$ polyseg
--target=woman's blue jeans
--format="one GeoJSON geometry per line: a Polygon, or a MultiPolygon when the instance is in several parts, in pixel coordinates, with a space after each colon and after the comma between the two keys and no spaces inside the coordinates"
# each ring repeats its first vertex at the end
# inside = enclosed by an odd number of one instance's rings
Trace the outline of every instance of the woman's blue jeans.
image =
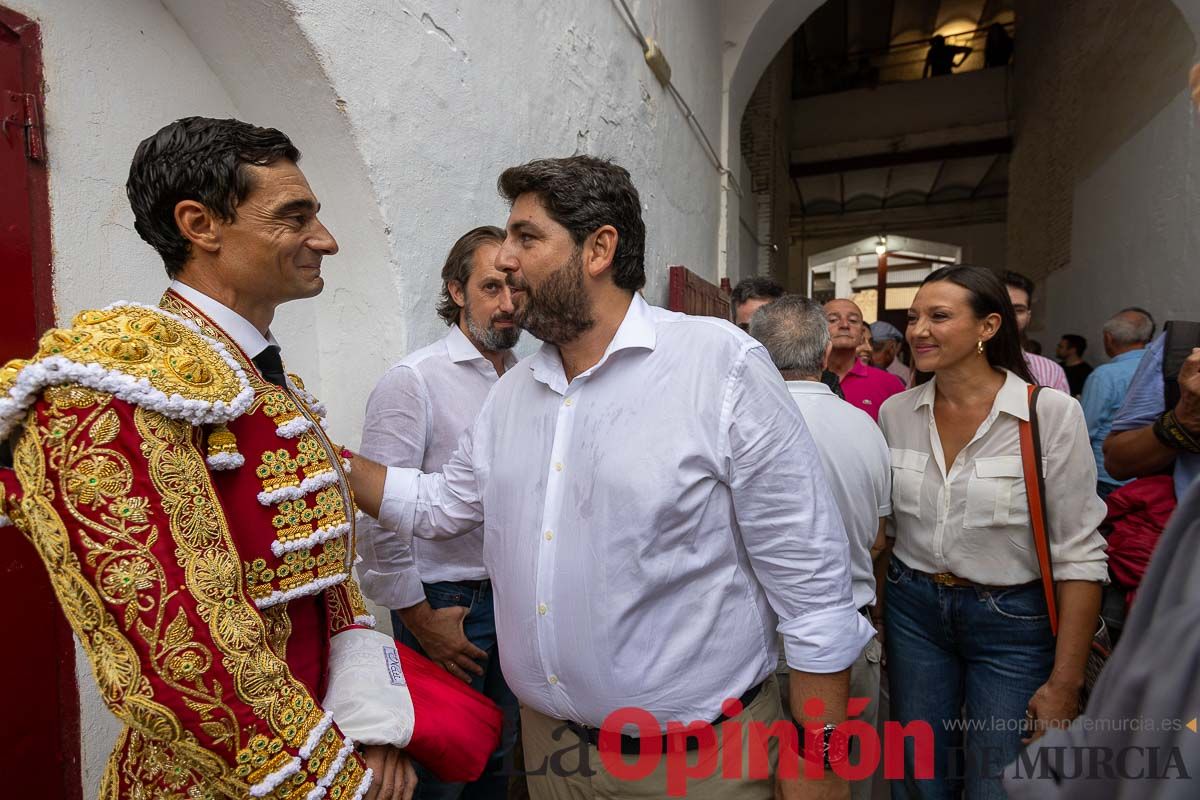
{"type": "Polygon", "coordinates": [[[964,789],[969,800],[987,800],[1006,797],[1000,778],[1004,767],[1018,757],[1026,731],[1025,715],[1029,699],[1051,674],[1056,644],[1050,630],[1043,591],[1039,582],[1015,587],[957,587],[940,584],[916,572],[893,556],[888,570],[885,609],[885,638],[892,718],[903,725],[925,720],[932,728],[934,778],[925,781],[914,778],[918,760],[912,736],[905,740],[905,778],[892,781],[892,797],[938,800],[961,797],[964,789]]]}

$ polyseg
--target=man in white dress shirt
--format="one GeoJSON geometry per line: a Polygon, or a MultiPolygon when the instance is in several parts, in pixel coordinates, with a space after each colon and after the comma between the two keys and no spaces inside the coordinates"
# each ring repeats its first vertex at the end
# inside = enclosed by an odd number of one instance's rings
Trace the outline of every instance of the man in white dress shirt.
{"type": "MultiPolygon", "coordinates": [[[[451,457],[462,433],[470,427],[492,386],[516,360],[512,350],[520,336],[506,276],[493,265],[505,236],[503,229],[485,225],[465,233],[451,249],[442,270],[442,292],[437,312],[450,328],[446,337],[405,357],[381,377],[368,402],[362,440],[362,455],[386,465],[438,472],[451,457]]],[[[398,638],[496,702],[505,713],[505,736],[485,775],[470,785],[443,783],[418,766],[420,800],[505,798],[507,791],[506,759],[516,737],[517,703],[502,674],[498,658],[492,594],[483,561],[483,526],[458,538],[436,541],[403,539],[381,530],[373,519],[364,519],[359,540],[361,585],[368,598],[392,610],[393,627],[398,638]]]]}
{"type": "MultiPolygon", "coordinates": [[[[780,633],[789,666],[793,716],[817,730],[844,718],[849,668],[875,632],[852,601],[848,543],[816,450],[802,417],[762,346],[724,320],[681,315],[648,305],[638,292],[645,283],[642,203],[625,169],[589,155],[537,161],[504,171],[498,185],[512,207],[498,264],[516,290],[516,322],[546,344],[498,381],[458,450],[439,475],[354,460],[355,496],[387,529],[428,538],[451,538],[484,526],[484,562],[494,585],[497,631],[505,677],[522,704],[522,733],[533,798],[660,798],[683,753],[660,758],[669,722],[720,722],[726,710],[737,721],[768,722],[783,718],[774,675],[780,633]],[[636,706],[646,723],[605,751],[597,751],[598,729],[615,711],[636,706]],[[613,754],[653,768],[637,777],[613,765],[613,754]]],[[[734,778],[721,751],[705,776],[686,782],[689,798],[772,798],[773,783],[743,766],[734,778]]],[[[784,780],[783,797],[848,797],[846,782],[826,771],[823,780],[784,780]]],[[[701,736],[687,738],[687,750],[712,755],[701,736]]]]}
{"type": "MultiPolygon", "coordinates": [[[[821,304],[799,295],[786,295],[757,310],[750,320],[750,334],[762,343],[786,381],[789,393],[802,413],[812,435],[849,539],[854,605],[879,628],[882,622],[881,610],[876,603],[876,584],[883,579],[886,517],[891,513],[890,456],[885,438],[869,415],[838,398],[820,379],[832,347],[829,327],[821,304]]],[[[874,727],[878,720],[882,645],[876,637],[865,645],[850,672],[850,697],[869,699],[869,705],[857,717],[874,727]]],[[[869,778],[851,783],[854,800],[871,798],[873,781],[869,778]]]]}

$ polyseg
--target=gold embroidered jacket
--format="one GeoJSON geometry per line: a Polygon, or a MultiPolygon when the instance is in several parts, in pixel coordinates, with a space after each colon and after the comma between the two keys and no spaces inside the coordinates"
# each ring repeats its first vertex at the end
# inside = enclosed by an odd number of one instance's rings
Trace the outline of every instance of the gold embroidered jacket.
{"type": "Polygon", "coordinates": [[[1,470],[0,521],[11,521],[29,536],[43,559],[63,610],[87,652],[104,701],[127,724],[107,768],[100,797],[262,797],[358,800],[371,782],[361,758],[321,706],[330,636],[353,625],[372,625],[352,576],[354,509],[339,452],[322,429],[323,408],[293,376],[285,388],[268,383],[224,332],[180,297],[168,291],[158,308],[126,304],[78,314],[71,328],[47,332],[34,359],[9,363],[0,373],[0,437],[13,443],[14,471],[1,470]]]}

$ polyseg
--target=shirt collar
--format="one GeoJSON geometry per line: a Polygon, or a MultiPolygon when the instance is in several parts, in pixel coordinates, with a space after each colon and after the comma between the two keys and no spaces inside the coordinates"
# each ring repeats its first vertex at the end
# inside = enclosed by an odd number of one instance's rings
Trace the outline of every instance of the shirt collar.
{"type": "Polygon", "coordinates": [[[870,373],[868,366],[855,358],[848,374],[852,374],[858,377],[869,377],[870,373]]]}
{"type": "Polygon", "coordinates": [[[795,393],[834,396],[830,388],[822,382],[811,380],[788,380],[786,384],[790,392],[795,393]]]}
{"type": "MultiPolygon", "coordinates": [[[[1005,370],[1005,381],[994,399],[992,413],[1004,412],[1023,421],[1028,421],[1029,417],[1028,392],[1027,388],[1028,384],[1011,371],[1005,370]]],[[[927,405],[932,410],[935,394],[936,375],[919,388],[919,393],[916,399],[916,409],[927,405]]]]}
{"type": "Polygon", "coordinates": [[[253,358],[270,345],[279,345],[269,330],[265,337],[254,325],[231,309],[209,296],[188,285],[176,280],[171,283],[169,289],[179,295],[196,308],[226,333],[247,356],[253,358]]]}
{"type": "Polygon", "coordinates": [[[452,324],[444,340],[450,360],[455,363],[475,360],[484,358],[480,352],[462,331],[458,324],[452,324]]]}
{"type": "MultiPolygon", "coordinates": [[[[458,324],[452,324],[444,340],[450,362],[459,363],[475,361],[490,363],[460,328],[458,324]]],[[[515,364],[517,359],[514,352],[510,349],[503,352],[503,360],[506,369],[515,364]]]]}
{"type": "MultiPolygon", "coordinates": [[[[639,293],[635,292],[625,316],[600,360],[582,375],[589,374],[601,367],[612,355],[621,350],[638,348],[652,350],[656,347],[656,330],[650,306],[639,293]]],[[[550,343],[545,343],[529,361],[534,378],[561,392],[566,392],[566,382],[558,347],[550,343]]]]}
{"type": "Polygon", "coordinates": [[[1129,360],[1135,358],[1140,359],[1145,353],[1145,348],[1141,348],[1134,350],[1126,351],[1111,359],[1110,363],[1129,360]]]}

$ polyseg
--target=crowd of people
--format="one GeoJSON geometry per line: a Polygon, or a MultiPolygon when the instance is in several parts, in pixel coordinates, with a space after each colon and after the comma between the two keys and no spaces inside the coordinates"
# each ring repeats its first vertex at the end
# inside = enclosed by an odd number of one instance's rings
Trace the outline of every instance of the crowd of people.
{"type": "Polygon", "coordinates": [[[687,797],[732,799],[871,797],[882,771],[895,798],[1075,797],[1060,768],[1039,776],[1012,774],[1027,745],[1066,740],[1082,748],[1091,734],[1072,726],[1089,691],[1088,719],[1166,711],[1148,676],[1162,677],[1186,700],[1199,629],[1191,596],[1200,487],[1200,348],[1182,324],[1158,336],[1148,311],[1124,308],[1103,326],[1107,362],[1079,381],[1086,342],[1064,336],[1061,366],[1024,347],[1035,287],[1025,276],[959,264],[931,271],[916,293],[902,330],[840,297],[820,303],[754,277],[733,288],[730,321],[670,312],[645,301],[643,202],[627,170],[588,155],[534,160],[502,171],[497,187],[511,210],[504,227],[474,226],[450,246],[435,307],[447,335],[396,360],[369,395],[358,451],[335,444],[323,426],[325,407],[290,373],[270,327],[278,305],[321,293],[323,259],[338,252],[288,136],[242,122],[193,117],[170,124],[138,146],[127,187],[139,234],[161,254],[171,283],[159,306],[109,304],[47,334],[36,356],[0,371],[0,437],[11,444],[10,468],[0,469],[0,518],[33,539],[112,710],[127,724],[105,774],[103,796],[605,799],[687,797]],[[858,731],[894,724],[906,732],[892,766],[858,731]],[[362,596],[391,611],[395,637],[377,629],[362,596]],[[523,330],[542,342],[525,360],[512,355],[523,330]],[[1096,669],[1118,631],[1124,640],[1097,680],[1096,669]]]}

